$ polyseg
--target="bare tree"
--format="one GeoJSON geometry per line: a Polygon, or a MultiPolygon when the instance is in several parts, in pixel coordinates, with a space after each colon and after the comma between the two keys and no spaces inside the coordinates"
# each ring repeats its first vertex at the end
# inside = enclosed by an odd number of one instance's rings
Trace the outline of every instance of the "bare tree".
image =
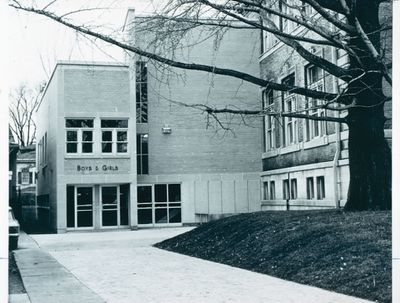
{"type": "Polygon", "coordinates": [[[16,138],[19,145],[23,147],[33,144],[36,138],[36,125],[34,119],[34,114],[39,105],[41,95],[46,84],[42,83],[35,88],[29,88],[26,84],[22,84],[16,89],[10,93],[9,113],[10,115],[10,128],[14,137],[16,138]]]}
{"type": "Polygon", "coordinates": [[[203,111],[217,119],[219,114],[229,114],[261,116],[270,115],[279,119],[294,118],[334,122],[347,124],[349,131],[349,150],[350,184],[346,209],[391,209],[391,152],[384,135],[384,126],[387,120],[384,114],[384,105],[392,99],[384,91],[384,85],[391,86],[391,60],[390,49],[383,43],[385,34],[390,39],[391,29],[390,23],[381,25],[380,12],[381,5],[385,0],[248,0],[169,0],[164,2],[147,24],[134,24],[155,32],[152,48],[141,48],[120,38],[120,31],[114,35],[106,34],[87,25],[79,25],[68,19],[75,12],[59,13],[50,10],[55,0],[43,7],[26,5],[20,1],[13,1],[9,4],[15,8],[44,16],[64,25],[88,37],[102,40],[161,65],[186,70],[195,70],[240,79],[265,89],[295,94],[305,99],[320,100],[311,107],[300,107],[296,110],[276,111],[259,107],[257,110],[235,106],[221,108],[205,104],[186,105],[203,111]],[[334,77],[342,84],[339,91],[325,92],[305,86],[297,86],[292,83],[283,83],[267,76],[252,75],[242,71],[208,64],[181,61],[174,54],[174,49],[186,32],[197,26],[205,26],[210,28],[210,36],[228,30],[242,29],[259,30],[271,34],[301,59],[324,70],[329,76],[334,77]],[[347,66],[341,66],[313,52],[312,46],[330,47],[344,52],[350,57],[347,66]],[[283,24],[294,23],[303,29],[299,35],[285,30],[283,24]],[[326,115],[310,115],[310,109],[326,110],[326,115]],[[164,38],[172,35],[173,39],[164,38]]]}

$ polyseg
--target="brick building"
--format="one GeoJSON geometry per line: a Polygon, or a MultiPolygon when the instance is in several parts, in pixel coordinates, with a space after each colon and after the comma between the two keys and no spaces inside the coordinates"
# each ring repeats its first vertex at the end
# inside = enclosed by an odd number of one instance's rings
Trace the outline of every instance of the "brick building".
{"type": "MultiPolygon", "coordinates": [[[[274,118],[267,115],[264,119],[264,145],[262,157],[263,167],[261,175],[263,191],[261,205],[262,210],[295,209],[329,208],[342,206],[346,203],[349,180],[348,151],[348,130],[346,125],[333,122],[316,121],[293,118],[274,118]]],[[[288,46],[279,41],[273,34],[264,32],[262,36],[262,43],[260,61],[260,71],[263,78],[280,83],[300,86],[322,91],[337,93],[342,89],[344,82],[318,67],[308,63],[288,46]]],[[[346,116],[347,111],[331,111],[323,109],[306,110],[316,106],[319,101],[286,92],[279,92],[266,89],[262,93],[263,107],[277,112],[284,111],[288,112],[293,111],[303,110],[310,115],[340,117],[346,116]]],[[[346,66],[349,59],[347,53],[330,46],[315,45],[305,44],[310,52],[340,66],[346,66]]],[[[277,16],[272,16],[273,21],[285,33],[313,38],[318,36],[295,23],[277,16]]],[[[391,5],[381,7],[381,19],[391,16],[391,5]]],[[[282,10],[287,13],[299,14],[299,10],[294,9],[291,13],[291,8],[284,3],[280,3],[282,10]]],[[[390,36],[385,36],[387,47],[385,54],[391,57],[390,36]]],[[[385,136],[391,141],[391,126],[390,122],[386,124],[385,136]]],[[[391,117],[391,103],[387,102],[385,110],[387,117],[391,117]]],[[[313,15],[315,11],[306,5],[304,9],[309,15],[313,15]]],[[[386,86],[386,94],[390,96],[390,87],[386,86]]]]}
{"type": "MultiPolygon", "coordinates": [[[[180,106],[177,102],[192,104],[212,102],[217,99],[219,104],[229,104],[246,99],[250,102],[259,99],[259,92],[256,87],[225,77],[211,77],[204,73],[193,71],[160,71],[157,66],[138,57],[127,57],[127,64],[64,62],[58,63],[48,84],[38,111],[37,150],[37,199],[39,220],[53,231],[60,232],[83,229],[134,228],[145,226],[168,226],[197,223],[216,216],[260,210],[260,193],[261,145],[262,129],[260,120],[255,121],[252,128],[241,125],[233,126],[234,133],[219,135],[213,127],[207,127],[207,118],[192,108],[180,106]]],[[[240,30],[226,34],[220,44],[216,64],[244,69],[252,73],[258,73],[259,33],[240,30]],[[253,41],[245,46],[240,43],[245,39],[253,41]]],[[[183,46],[184,59],[203,62],[211,58],[209,51],[213,49],[213,40],[192,41],[196,37],[196,30],[182,40],[187,44],[183,46]]],[[[126,27],[132,43],[143,46],[146,42],[138,32],[138,28],[126,27]]],[[[126,22],[135,18],[134,10],[130,10],[126,22]]]]}

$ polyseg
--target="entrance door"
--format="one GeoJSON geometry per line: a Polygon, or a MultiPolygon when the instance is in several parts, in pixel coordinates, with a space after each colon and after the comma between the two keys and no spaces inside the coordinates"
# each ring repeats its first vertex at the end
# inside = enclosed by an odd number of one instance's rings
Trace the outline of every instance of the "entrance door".
{"type": "Polygon", "coordinates": [[[153,222],[153,218],[152,209],[153,211],[152,203],[153,199],[152,198],[152,187],[151,185],[147,185],[145,186],[137,186],[137,195],[138,217],[138,223],[139,225],[148,224],[152,224],[153,222]]]}
{"type": "Polygon", "coordinates": [[[119,186],[101,186],[101,196],[102,218],[102,227],[113,226],[119,226],[120,217],[118,216],[119,212],[119,186]]]}
{"type": "Polygon", "coordinates": [[[93,187],[76,187],[76,227],[93,227],[93,187]]]}

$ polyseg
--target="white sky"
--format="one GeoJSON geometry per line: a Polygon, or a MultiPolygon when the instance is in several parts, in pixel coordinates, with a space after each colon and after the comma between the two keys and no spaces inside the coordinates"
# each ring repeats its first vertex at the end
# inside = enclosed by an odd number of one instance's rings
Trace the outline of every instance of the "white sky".
{"type": "MultiPolygon", "coordinates": [[[[34,85],[42,80],[47,80],[57,60],[71,60],[102,61],[123,60],[122,51],[118,48],[103,44],[100,44],[102,51],[81,35],[77,34],[72,30],[45,17],[34,14],[16,10],[12,8],[6,7],[7,12],[6,31],[6,44],[8,55],[5,63],[7,67],[7,76],[10,87],[14,87],[23,82],[34,85]]],[[[98,10],[69,16],[79,23],[87,21],[88,24],[106,25],[116,29],[123,27],[127,8],[134,7],[137,13],[151,12],[153,6],[150,0],[98,0],[74,1],[58,0],[55,5],[50,7],[53,10],[67,12],[79,9],[83,7],[115,7],[111,10],[98,10]]],[[[50,1],[36,1],[40,3],[47,3],[50,1]]]]}

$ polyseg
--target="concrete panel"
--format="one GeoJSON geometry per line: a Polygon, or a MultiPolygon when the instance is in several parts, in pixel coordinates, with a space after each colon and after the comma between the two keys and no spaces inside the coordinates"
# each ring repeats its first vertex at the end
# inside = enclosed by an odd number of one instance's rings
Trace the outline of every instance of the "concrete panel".
{"type": "Polygon", "coordinates": [[[182,182],[181,188],[182,194],[181,192],[182,202],[182,223],[191,223],[195,222],[195,182],[193,181],[188,181],[186,182],[182,182]]]}
{"type": "Polygon", "coordinates": [[[221,214],[222,212],[222,196],[221,198],[222,192],[221,185],[221,181],[209,181],[209,213],[212,214],[221,214]]]}
{"type": "Polygon", "coordinates": [[[253,212],[258,211],[261,209],[261,201],[260,192],[261,194],[260,181],[258,180],[249,180],[248,183],[248,190],[249,208],[249,212],[253,212]]]}
{"type": "Polygon", "coordinates": [[[208,181],[197,181],[193,184],[195,184],[195,213],[206,214],[207,214],[209,210],[208,199],[208,181]]]}
{"type": "Polygon", "coordinates": [[[234,213],[236,212],[235,201],[235,181],[228,181],[228,180],[222,182],[222,212],[225,213],[234,213]]]}
{"type": "Polygon", "coordinates": [[[249,212],[248,189],[247,181],[240,180],[236,180],[235,183],[235,191],[236,211],[238,213],[240,213],[249,212]]]}

